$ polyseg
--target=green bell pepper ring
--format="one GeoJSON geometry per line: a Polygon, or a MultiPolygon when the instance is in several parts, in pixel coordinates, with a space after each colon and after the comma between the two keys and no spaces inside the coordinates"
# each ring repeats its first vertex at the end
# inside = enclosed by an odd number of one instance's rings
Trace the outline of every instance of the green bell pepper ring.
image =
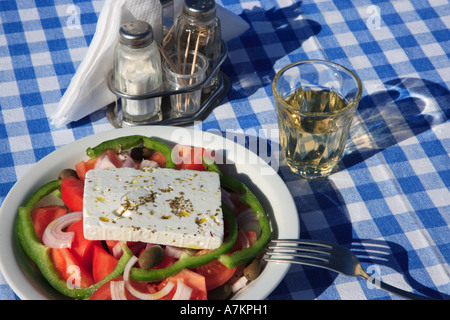
{"type": "Polygon", "coordinates": [[[261,231],[260,237],[249,247],[232,253],[228,255],[221,255],[218,259],[222,264],[229,268],[249,262],[259,254],[266,246],[270,239],[271,233],[271,227],[263,208],[256,196],[249,190],[247,186],[238,180],[223,174],[215,162],[203,157],[203,164],[208,171],[216,172],[220,175],[221,186],[243,195],[239,196],[239,201],[247,205],[255,212],[261,231]]]}
{"type": "Polygon", "coordinates": [[[103,154],[107,150],[111,149],[119,152],[122,150],[127,150],[142,144],[147,148],[155,150],[162,153],[166,159],[166,168],[175,168],[175,164],[172,157],[172,149],[166,144],[155,139],[139,135],[134,135],[130,136],[126,136],[117,138],[110,140],[105,141],[101,143],[93,148],[87,148],[86,153],[90,158],[95,159],[103,154]]]}
{"type": "Polygon", "coordinates": [[[126,150],[136,146],[142,143],[142,136],[138,135],[134,135],[130,136],[122,137],[105,141],[99,144],[93,148],[89,148],[85,151],[90,158],[95,159],[102,155],[105,151],[110,149],[114,150],[118,152],[122,150],[126,150]]]}
{"type": "Polygon", "coordinates": [[[136,281],[145,281],[150,282],[159,281],[176,274],[184,269],[190,269],[204,265],[205,265],[215,260],[228,252],[234,247],[238,233],[236,220],[234,214],[230,208],[223,204],[223,212],[228,231],[228,235],[226,239],[219,248],[213,250],[201,255],[188,256],[180,259],[167,268],[159,269],[146,270],[138,268],[133,268],[131,272],[131,278],[136,281]]]}
{"type": "Polygon", "coordinates": [[[50,256],[50,248],[42,244],[36,235],[33,223],[31,217],[31,211],[38,201],[52,192],[60,188],[61,184],[61,180],[56,180],[48,183],[39,188],[30,198],[25,205],[19,208],[17,223],[16,227],[19,241],[25,252],[29,257],[37,266],[44,278],[59,292],[69,297],[83,299],[90,297],[99,287],[110,280],[123,274],[126,264],[133,254],[124,243],[123,247],[123,254],[114,270],[101,281],[94,284],[86,288],[70,288],[67,284],[66,280],[62,279],[55,268],[50,256]]]}

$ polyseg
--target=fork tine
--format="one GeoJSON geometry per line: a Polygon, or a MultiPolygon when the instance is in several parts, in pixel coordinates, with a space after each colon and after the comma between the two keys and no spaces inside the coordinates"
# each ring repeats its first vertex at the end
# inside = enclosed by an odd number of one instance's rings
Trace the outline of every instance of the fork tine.
{"type": "Polygon", "coordinates": [[[268,262],[273,262],[290,263],[297,264],[306,265],[324,268],[326,269],[330,269],[330,266],[328,262],[317,260],[290,257],[284,256],[284,259],[283,257],[275,256],[269,256],[265,255],[263,259],[268,262]]]}
{"type": "Polygon", "coordinates": [[[285,239],[275,239],[270,241],[270,243],[277,244],[295,244],[308,245],[312,247],[320,247],[325,248],[332,249],[332,244],[328,242],[315,240],[309,240],[305,239],[301,240],[285,239]]]}
{"type": "Polygon", "coordinates": [[[307,240],[288,240],[279,239],[270,241],[264,260],[276,262],[287,262],[301,264],[305,264],[324,268],[328,268],[330,263],[332,247],[326,243],[311,242],[307,240]]]}
{"type": "Polygon", "coordinates": [[[319,255],[323,255],[322,258],[329,257],[332,251],[332,246],[322,243],[312,243],[308,241],[298,240],[274,240],[269,243],[268,248],[269,250],[273,250],[273,252],[279,252],[292,253],[296,251],[305,253],[303,254],[309,253],[313,255],[319,257],[319,255]],[[312,254],[312,253],[316,253],[317,255],[312,254]]]}
{"type": "Polygon", "coordinates": [[[271,241],[268,245],[268,250],[263,258],[265,261],[297,264],[313,266],[331,270],[336,272],[336,270],[332,268],[332,260],[334,259],[333,252],[333,245],[330,243],[322,241],[283,239],[277,239],[271,241]]]}
{"type": "Polygon", "coordinates": [[[276,250],[278,251],[267,252],[266,255],[270,257],[275,259],[279,259],[283,257],[290,257],[293,259],[302,258],[306,259],[310,259],[324,262],[325,263],[329,263],[329,256],[312,252],[308,252],[304,253],[296,251],[286,250],[276,250]]]}

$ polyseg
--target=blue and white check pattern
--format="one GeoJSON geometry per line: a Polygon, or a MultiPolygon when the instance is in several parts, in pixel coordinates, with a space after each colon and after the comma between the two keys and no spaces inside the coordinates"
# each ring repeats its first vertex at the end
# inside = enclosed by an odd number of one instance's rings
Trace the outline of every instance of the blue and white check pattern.
{"type": "MultiPolygon", "coordinates": [[[[232,90],[222,103],[202,122],[202,129],[241,130],[261,135],[277,128],[270,81],[283,65],[299,60],[313,58],[332,60],[354,70],[364,84],[364,94],[357,112],[345,156],[338,171],[328,179],[310,182],[295,176],[282,162],[279,173],[289,187],[297,205],[300,221],[301,237],[333,241],[357,250],[364,265],[374,275],[391,284],[438,298],[450,298],[450,229],[449,185],[450,181],[450,127],[448,123],[450,100],[449,88],[450,80],[450,6],[447,0],[414,1],[360,0],[349,1],[313,0],[298,1],[290,0],[224,0],[219,2],[248,22],[251,28],[241,36],[228,42],[229,55],[222,69],[232,80],[232,90]]],[[[39,160],[57,148],[85,136],[112,129],[102,110],[59,130],[52,127],[49,120],[82,59],[93,36],[102,1],[24,1],[0,1],[0,205],[16,181],[39,160]]],[[[293,266],[285,279],[268,299],[386,299],[395,298],[356,279],[309,267],[293,266]]],[[[15,295],[0,275],[0,299],[14,299],[15,295]]],[[[265,136],[275,144],[278,137],[265,136]]]]}

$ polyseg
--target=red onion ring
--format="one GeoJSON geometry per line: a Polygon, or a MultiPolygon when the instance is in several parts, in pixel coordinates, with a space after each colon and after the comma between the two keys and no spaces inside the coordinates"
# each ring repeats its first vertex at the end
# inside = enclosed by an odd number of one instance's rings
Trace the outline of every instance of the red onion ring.
{"type": "Polygon", "coordinates": [[[110,287],[111,299],[114,300],[127,300],[125,290],[125,282],[122,280],[118,281],[111,281],[110,283],[110,287]]]}
{"type": "Polygon", "coordinates": [[[57,218],[49,223],[44,232],[42,239],[43,243],[47,246],[51,248],[71,248],[71,247],[75,233],[73,232],[64,232],[63,229],[64,229],[73,223],[78,221],[82,219],[83,213],[80,211],[68,213],[57,218]]]}
{"type": "Polygon", "coordinates": [[[177,285],[175,293],[172,299],[173,300],[189,300],[191,296],[192,292],[192,288],[188,287],[190,286],[185,285],[183,279],[178,279],[177,281],[177,285]]]}
{"type": "Polygon", "coordinates": [[[118,243],[113,246],[112,251],[112,255],[113,253],[114,258],[118,259],[122,256],[123,252],[122,244],[126,242],[123,241],[119,241],[118,243]]]}
{"type": "Polygon", "coordinates": [[[242,211],[237,214],[236,219],[239,229],[245,231],[254,231],[258,237],[259,237],[261,233],[261,229],[259,225],[258,218],[257,220],[256,213],[251,209],[249,208],[242,211]]]}
{"type": "Polygon", "coordinates": [[[173,282],[168,282],[166,286],[158,292],[154,293],[144,293],[137,290],[133,287],[130,281],[130,277],[131,269],[138,260],[137,256],[132,256],[125,266],[123,277],[125,284],[126,289],[134,296],[142,300],[157,300],[169,294],[175,285],[173,282]]]}

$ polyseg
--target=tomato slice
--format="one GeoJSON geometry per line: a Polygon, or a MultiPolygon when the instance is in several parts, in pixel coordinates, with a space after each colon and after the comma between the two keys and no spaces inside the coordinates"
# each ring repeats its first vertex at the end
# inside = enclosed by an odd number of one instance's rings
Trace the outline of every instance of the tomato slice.
{"type": "Polygon", "coordinates": [[[105,242],[108,248],[110,254],[113,254],[113,250],[114,246],[120,241],[114,240],[105,240],[105,242]]]}
{"type": "Polygon", "coordinates": [[[161,300],[172,300],[173,297],[176,291],[177,279],[183,279],[185,285],[189,286],[192,290],[191,296],[189,300],[207,300],[207,287],[204,276],[198,273],[188,269],[184,269],[173,276],[167,278],[160,283],[157,288],[158,291],[165,287],[168,282],[174,282],[175,286],[168,295],[164,296],[161,300]]]}
{"type": "Polygon", "coordinates": [[[177,261],[177,259],[166,254],[163,259],[158,265],[153,268],[156,269],[162,269],[170,267],[171,265],[177,261]]]}
{"type": "MultiPolygon", "coordinates": [[[[128,241],[127,244],[128,248],[131,250],[134,255],[138,255],[142,250],[145,246],[146,244],[142,242],[136,242],[128,241]]],[[[117,258],[115,252],[113,252],[114,247],[120,242],[116,240],[106,240],[105,242],[108,248],[109,253],[115,257],[117,258]]]]}
{"type": "Polygon", "coordinates": [[[154,161],[157,163],[160,168],[165,168],[166,164],[166,159],[164,155],[162,153],[158,152],[154,152],[149,158],[149,160],[154,161]]]}
{"type": "Polygon", "coordinates": [[[257,237],[256,232],[252,231],[239,231],[237,239],[235,245],[230,251],[230,253],[236,251],[237,251],[252,245],[257,239],[257,237]]]}
{"type": "Polygon", "coordinates": [[[80,261],[88,271],[92,269],[92,258],[93,250],[95,245],[101,246],[101,241],[94,241],[88,240],[84,237],[83,226],[83,220],[80,220],[70,225],[67,229],[67,232],[74,232],[75,235],[72,243],[71,248],[72,252],[77,255],[80,259],[80,261]]]}
{"type": "MultiPolygon", "coordinates": [[[[205,282],[205,278],[191,270],[185,269],[177,274],[164,280],[160,283],[148,283],[144,282],[130,281],[131,285],[137,290],[144,293],[154,293],[161,290],[166,286],[168,282],[173,282],[175,285],[171,292],[159,300],[171,300],[176,292],[177,279],[183,279],[184,283],[192,289],[190,300],[207,300],[207,294],[205,282]]],[[[123,276],[119,276],[101,286],[98,290],[96,290],[90,298],[90,300],[111,300],[110,282],[123,280],[123,276]]],[[[129,300],[140,300],[135,297],[126,289],[126,298],[129,300]]]]}
{"type": "Polygon", "coordinates": [[[110,288],[110,285],[111,281],[118,280],[122,280],[122,278],[124,277],[120,276],[120,279],[116,279],[116,278],[112,280],[107,282],[104,284],[93,293],[89,298],[89,300],[112,300],[110,288]]]}
{"type": "Polygon", "coordinates": [[[115,165],[116,168],[120,168],[123,166],[123,162],[122,161],[114,150],[110,149],[108,150],[106,150],[105,153],[109,158],[111,162],[115,165]]]}
{"type": "Polygon", "coordinates": [[[87,172],[95,167],[95,161],[94,159],[90,159],[86,161],[81,161],[76,164],[75,167],[77,174],[80,180],[84,180],[87,172]]]}
{"type": "Polygon", "coordinates": [[[39,208],[34,208],[31,212],[31,218],[33,222],[36,234],[39,240],[42,242],[42,237],[45,230],[48,224],[55,219],[67,213],[67,209],[61,206],[53,205],[39,208]]]}
{"type": "Polygon", "coordinates": [[[99,246],[95,245],[93,249],[92,267],[92,271],[94,282],[98,282],[104,279],[108,274],[112,272],[117,265],[119,261],[116,259],[105,250],[99,246]]]}
{"type": "Polygon", "coordinates": [[[251,246],[255,241],[256,243],[257,237],[256,232],[252,231],[247,231],[246,234],[248,239],[250,243],[251,246]]]}
{"type": "MultiPolygon", "coordinates": [[[[123,280],[123,276],[119,276],[107,282],[94,292],[89,299],[90,300],[112,300],[111,293],[110,285],[112,281],[121,281],[123,280]]],[[[149,287],[146,282],[142,282],[130,281],[133,287],[138,290],[142,292],[146,292],[149,287]]],[[[135,297],[126,289],[125,288],[125,292],[127,300],[139,300],[139,299],[135,297]]],[[[149,293],[154,293],[151,291],[149,291],[149,293]]]]}
{"type": "MultiPolygon", "coordinates": [[[[208,291],[216,288],[228,281],[232,277],[235,272],[237,267],[230,269],[225,266],[217,260],[215,260],[207,264],[194,269],[195,272],[201,275],[205,278],[206,288],[208,291]]],[[[207,253],[205,252],[211,251],[206,249],[198,252],[197,255],[207,253]]]]}
{"type": "Polygon", "coordinates": [[[86,270],[77,257],[73,254],[71,250],[67,248],[55,249],[57,248],[50,248],[50,256],[53,263],[56,269],[62,278],[66,280],[68,284],[70,283],[76,287],[88,287],[94,283],[94,281],[90,273],[86,270]]]}
{"type": "MultiPolygon", "coordinates": [[[[88,300],[112,300],[111,292],[111,288],[110,284],[114,281],[122,281],[124,276],[119,276],[107,282],[94,292],[88,300]]],[[[134,287],[133,288],[143,293],[154,293],[158,291],[160,287],[158,283],[153,283],[141,282],[130,280],[130,284],[134,287]]],[[[125,295],[127,300],[140,300],[134,296],[125,288],[125,295]]],[[[169,293],[168,297],[172,298],[175,291],[171,290],[174,292],[169,293]]],[[[162,285],[161,288],[165,286],[166,285],[162,285]]]]}
{"type": "Polygon", "coordinates": [[[61,184],[61,197],[64,203],[72,212],[79,211],[83,211],[83,201],[84,185],[84,181],[72,176],[62,178],[61,184]]]}
{"type": "Polygon", "coordinates": [[[211,159],[215,159],[214,158],[213,152],[204,148],[198,147],[193,147],[177,144],[173,149],[173,153],[175,165],[177,169],[184,169],[202,171],[206,170],[202,162],[202,157],[207,157],[211,159]]]}

